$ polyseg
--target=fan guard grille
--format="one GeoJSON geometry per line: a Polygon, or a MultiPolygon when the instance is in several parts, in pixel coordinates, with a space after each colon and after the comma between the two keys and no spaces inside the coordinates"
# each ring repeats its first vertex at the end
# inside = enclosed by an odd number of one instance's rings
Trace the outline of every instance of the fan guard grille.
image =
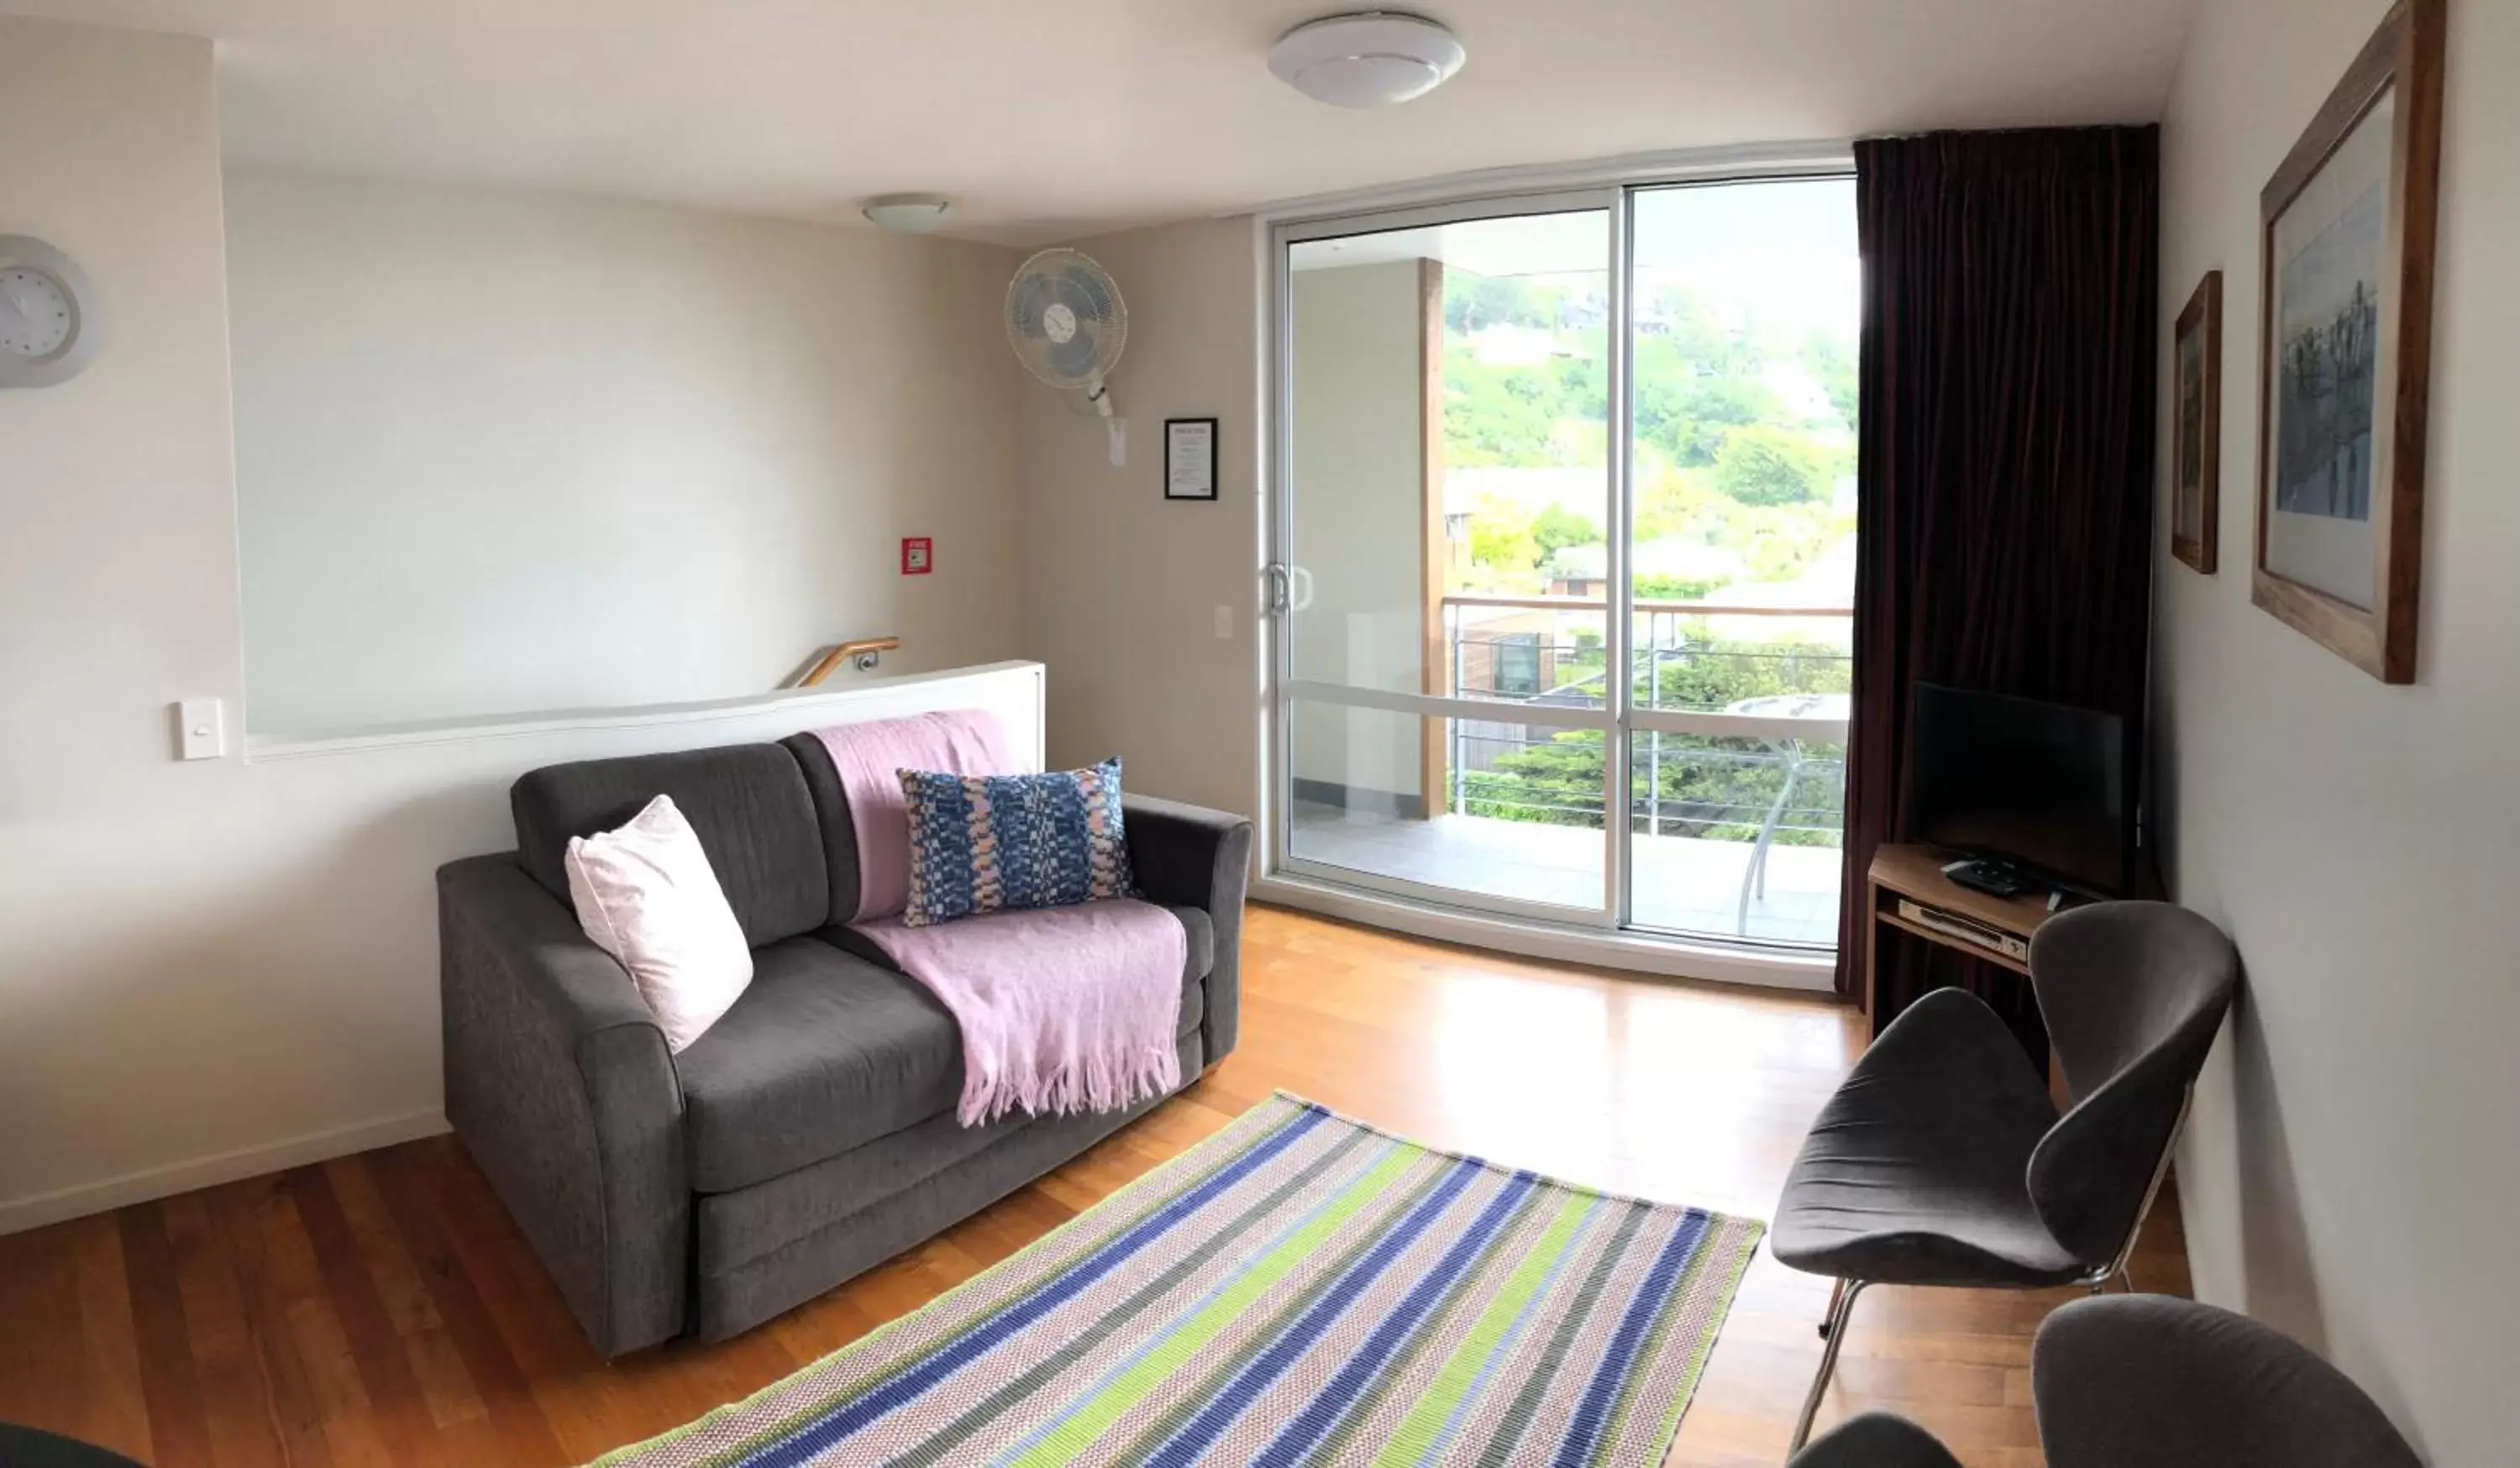
{"type": "Polygon", "coordinates": [[[1062,388],[1090,388],[1109,373],[1121,356],[1127,334],[1127,309],[1110,275],[1089,256],[1068,247],[1037,252],[1019,267],[1008,289],[1005,317],[1009,338],[1026,369],[1042,381],[1062,388]]]}

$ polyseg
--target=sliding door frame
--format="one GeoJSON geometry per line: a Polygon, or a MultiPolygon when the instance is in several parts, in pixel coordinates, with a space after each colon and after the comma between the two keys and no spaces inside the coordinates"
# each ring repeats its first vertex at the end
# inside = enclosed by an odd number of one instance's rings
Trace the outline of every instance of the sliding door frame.
{"type": "MultiPolygon", "coordinates": [[[[1278,815],[1268,834],[1269,869],[1400,898],[1614,932],[1625,922],[1625,804],[1619,797],[1626,753],[1620,733],[1629,691],[1622,677],[1606,677],[1607,706],[1596,710],[1410,693],[1295,678],[1290,607],[1272,600],[1272,685],[1266,710],[1271,807],[1278,815]],[[1302,858],[1291,849],[1292,773],[1285,736],[1291,709],[1299,702],[1386,712],[1417,718],[1471,719],[1600,732],[1604,750],[1602,893],[1596,907],[1577,908],[1434,885],[1302,858]]],[[[1303,244],[1504,218],[1598,212],[1602,215],[1608,283],[1610,361],[1606,383],[1609,450],[1603,472],[1605,515],[1622,516],[1627,398],[1621,324],[1625,321],[1627,193],[1611,184],[1333,215],[1279,224],[1269,231],[1272,482],[1269,565],[1292,565],[1296,502],[1290,482],[1294,436],[1293,377],[1292,246],[1303,244]]],[[[1617,613],[1624,595],[1604,611],[1605,669],[1625,668],[1629,631],[1617,613]]],[[[1624,589],[1623,537],[1610,536],[1612,578],[1624,589]]]]}
{"type": "Polygon", "coordinates": [[[1562,954],[1566,935],[1597,933],[1599,941],[1580,940],[1587,956],[1611,964],[1801,988],[1826,987],[1828,953],[1776,949],[1635,927],[1631,868],[1634,858],[1632,796],[1635,734],[1640,729],[1738,737],[1809,732],[1809,726],[1742,714],[1633,708],[1633,428],[1631,283],[1637,193],[1662,188],[1845,176],[1852,172],[1851,146],[1824,144],[1662,156],[1568,168],[1499,171],[1426,185],[1298,201],[1255,216],[1255,248],[1261,253],[1265,405],[1263,556],[1267,686],[1263,691],[1263,894],[1328,910],[1340,907],[1336,889],[1422,905],[1438,937],[1449,910],[1476,919],[1480,942],[1537,953],[1562,954]],[[1290,562],[1294,542],[1292,245],[1484,219],[1601,211],[1608,236],[1605,504],[1608,556],[1604,612],[1605,708],[1590,710],[1402,692],[1294,678],[1284,583],[1266,574],[1290,562]],[[1603,741],[1603,890],[1598,908],[1580,909],[1437,886],[1300,858],[1291,849],[1292,778],[1286,727],[1297,701],[1428,718],[1473,719],[1600,731],[1603,741]],[[1328,884],[1323,902],[1307,901],[1312,884],[1328,884]]]}

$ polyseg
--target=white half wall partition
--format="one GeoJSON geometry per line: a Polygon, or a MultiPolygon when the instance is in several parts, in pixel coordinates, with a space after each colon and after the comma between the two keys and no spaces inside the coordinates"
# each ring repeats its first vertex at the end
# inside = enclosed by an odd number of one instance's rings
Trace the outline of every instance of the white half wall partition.
{"type": "Polygon", "coordinates": [[[11,1104],[0,1110],[0,1233],[443,1130],[434,870],[449,860],[515,848],[508,789],[520,773],[555,763],[776,739],[804,730],[936,710],[979,708],[995,715],[1037,770],[1043,746],[1045,670],[1038,663],[1011,662],[741,700],[541,715],[502,724],[401,726],[338,739],[257,741],[242,764],[210,772],[162,827],[137,836],[129,823],[92,829],[55,863],[18,867],[32,888],[0,918],[0,948],[12,953],[12,982],[48,995],[39,1017],[0,1038],[11,1104]]]}

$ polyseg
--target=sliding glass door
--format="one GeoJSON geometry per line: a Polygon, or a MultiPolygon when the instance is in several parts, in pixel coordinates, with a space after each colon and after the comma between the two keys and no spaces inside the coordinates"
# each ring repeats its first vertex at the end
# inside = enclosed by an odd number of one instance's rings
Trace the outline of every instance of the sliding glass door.
{"type": "Polygon", "coordinates": [[[1548,597],[1545,585],[1498,578],[1502,557],[1538,569],[1534,525],[1541,513],[1598,527],[1612,519],[1610,331],[1615,198],[1538,199],[1491,211],[1430,211],[1296,235],[1282,244],[1283,523],[1282,760],[1284,857],[1298,868],[1389,892],[1573,921],[1605,922],[1611,911],[1602,751],[1615,726],[1603,668],[1613,621],[1601,598],[1548,597]],[[1516,395],[1546,379],[1551,403],[1516,395]],[[1474,393],[1482,406],[1465,419],[1454,403],[1474,393]],[[1472,428],[1487,440],[1474,447],[1453,436],[1472,428]]]}
{"type": "Polygon", "coordinates": [[[1288,874],[1439,904],[1605,928],[1630,927],[1748,943],[1823,946],[1833,938],[1852,567],[1854,267],[1851,190],[1842,178],[1655,189],[1611,188],[1281,227],[1274,242],[1278,326],[1277,673],[1272,711],[1276,867],[1288,874]]]}

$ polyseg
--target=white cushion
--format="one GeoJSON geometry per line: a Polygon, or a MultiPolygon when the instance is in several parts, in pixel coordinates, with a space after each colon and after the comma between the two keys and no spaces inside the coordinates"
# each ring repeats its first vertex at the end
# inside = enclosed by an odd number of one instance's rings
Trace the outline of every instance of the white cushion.
{"type": "Polygon", "coordinates": [[[681,1052],[732,1006],[749,983],[754,968],[746,940],[692,826],[668,796],[659,794],[631,822],[615,830],[570,840],[563,860],[575,912],[588,937],[622,964],[654,1016],[672,1052],[681,1052]]]}

